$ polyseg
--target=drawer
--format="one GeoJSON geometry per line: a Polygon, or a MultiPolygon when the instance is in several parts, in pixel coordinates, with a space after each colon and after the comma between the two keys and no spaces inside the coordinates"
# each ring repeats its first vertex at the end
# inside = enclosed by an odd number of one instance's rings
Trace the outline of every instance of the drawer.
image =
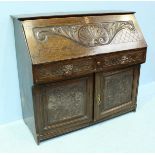
{"type": "Polygon", "coordinates": [[[51,64],[37,65],[33,66],[34,80],[35,83],[44,83],[66,79],[69,79],[75,77],[86,75],[94,72],[105,71],[109,69],[119,68],[123,68],[124,67],[142,63],[145,61],[146,54],[146,50],[145,48],[143,49],[129,51],[125,51],[114,53],[98,55],[97,56],[77,59],[68,60],[64,61],[49,63],[51,64]]]}
{"type": "Polygon", "coordinates": [[[64,79],[70,79],[70,78],[79,76],[88,74],[94,72],[95,68],[94,61],[93,59],[89,57],[90,58],[82,58],[75,60],[74,59],[72,60],[63,61],[50,63],[50,64],[39,65],[33,66],[34,80],[34,82],[39,84],[40,83],[44,83],[48,82],[61,80],[64,79]]]}
{"type": "Polygon", "coordinates": [[[116,68],[122,68],[128,66],[134,65],[135,64],[139,64],[145,62],[146,53],[146,49],[144,47],[143,49],[127,51],[117,52],[119,53],[113,53],[102,55],[99,56],[99,54],[96,58],[96,70],[98,71],[116,68]]]}

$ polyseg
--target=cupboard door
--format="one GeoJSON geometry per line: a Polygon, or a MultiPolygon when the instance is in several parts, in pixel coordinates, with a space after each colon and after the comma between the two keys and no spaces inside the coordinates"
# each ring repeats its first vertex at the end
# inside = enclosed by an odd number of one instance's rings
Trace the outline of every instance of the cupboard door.
{"type": "Polygon", "coordinates": [[[35,88],[36,103],[36,107],[37,123],[39,128],[39,132],[41,139],[41,140],[45,138],[51,137],[67,132],[77,129],[81,127],[89,124],[92,120],[93,97],[93,77],[89,76],[91,77],[85,77],[73,80],[71,80],[60,82],[53,83],[40,86],[39,86],[35,88]]]}
{"type": "Polygon", "coordinates": [[[94,119],[97,120],[110,118],[129,111],[137,109],[136,108],[136,98],[138,83],[140,66],[138,65],[139,66],[132,67],[125,69],[117,70],[119,71],[103,72],[97,73],[95,79],[95,94],[94,113],[94,119]]]}

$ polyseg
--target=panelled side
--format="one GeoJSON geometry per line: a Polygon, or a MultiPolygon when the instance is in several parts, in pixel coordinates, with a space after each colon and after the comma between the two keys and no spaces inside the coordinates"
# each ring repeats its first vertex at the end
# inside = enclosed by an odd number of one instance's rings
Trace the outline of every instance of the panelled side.
{"type": "Polygon", "coordinates": [[[24,32],[21,23],[17,19],[13,19],[14,25],[15,42],[16,50],[17,64],[18,70],[18,74],[20,91],[21,103],[22,109],[22,113],[24,121],[27,125],[31,131],[34,136],[34,137],[37,142],[36,130],[35,126],[34,111],[33,105],[32,88],[33,82],[32,69],[32,65],[31,60],[26,42],[24,35],[24,32]]]}

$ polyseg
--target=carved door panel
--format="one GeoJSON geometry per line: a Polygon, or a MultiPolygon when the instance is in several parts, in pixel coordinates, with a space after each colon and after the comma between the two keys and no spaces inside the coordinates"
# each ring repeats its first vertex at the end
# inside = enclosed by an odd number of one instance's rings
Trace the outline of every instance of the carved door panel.
{"type": "Polygon", "coordinates": [[[140,66],[134,66],[136,67],[132,67],[125,69],[120,70],[118,71],[104,72],[97,73],[95,79],[95,95],[94,112],[95,120],[105,119],[117,115],[122,112],[134,110],[136,107],[136,100],[137,88],[138,84],[139,70],[140,66]]]}
{"type": "Polygon", "coordinates": [[[89,123],[92,119],[93,96],[93,77],[89,76],[91,77],[85,77],[77,79],[64,81],[62,82],[58,82],[50,84],[43,85],[38,87],[35,91],[39,91],[35,94],[40,94],[36,96],[36,102],[37,116],[38,122],[37,120],[40,135],[44,137],[48,134],[51,136],[53,136],[79,128],[89,123]]]}

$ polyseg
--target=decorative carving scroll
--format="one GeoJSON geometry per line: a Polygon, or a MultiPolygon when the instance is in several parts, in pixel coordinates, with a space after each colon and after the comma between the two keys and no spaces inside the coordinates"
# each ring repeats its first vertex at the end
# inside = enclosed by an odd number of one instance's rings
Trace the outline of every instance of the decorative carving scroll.
{"type": "Polygon", "coordinates": [[[128,29],[130,32],[134,32],[135,31],[135,27],[132,21],[114,21],[116,22],[111,22],[95,23],[91,23],[83,25],[65,25],[57,26],[41,27],[37,27],[33,28],[33,32],[35,37],[38,41],[46,41],[48,40],[48,36],[53,35],[57,35],[65,37],[74,41],[78,43],[87,47],[92,47],[105,45],[110,44],[118,32],[119,32],[124,29],[128,29]]]}
{"type": "Polygon", "coordinates": [[[136,63],[139,61],[141,61],[145,59],[144,57],[145,57],[144,53],[139,51],[140,52],[135,53],[137,54],[133,53],[131,53],[115,56],[109,57],[105,57],[104,61],[104,65],[107,66],[121,65],[125,64],[136,63]]]}

